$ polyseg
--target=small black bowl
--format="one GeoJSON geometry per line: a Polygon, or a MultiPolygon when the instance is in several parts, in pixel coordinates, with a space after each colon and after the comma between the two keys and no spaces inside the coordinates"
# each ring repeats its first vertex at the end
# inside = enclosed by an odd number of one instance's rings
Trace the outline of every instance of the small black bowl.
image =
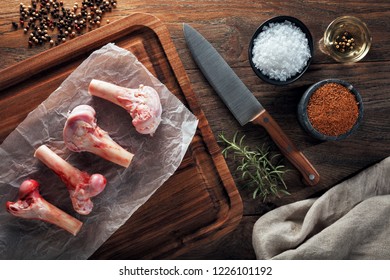
{"type": "Polygon", "coordinates": [[[295,81],[300,78],[309,67],[311,63],[313,56],[314,51],[313,42],[312,36],[309,30],[301,21],[296,18],[289,16],[277,16],[266,21],[260,25],[251,38],[248,50],[248,56],[250,64],[253,70],[259,78],[260,78],[264,81],[274,85],[286,85],[291,83],[295,81]],[[298,73],[285,81],[281,81],[273,79],[262,73],[254,64],[252,60],[253,54],[252,56],[252,52],[254,45],[254,41],[263,30],[263,28],[271,23],[282,23],[286,21],[289,21],[297,27],[299,27],[304,34],[305,34],[308,41],[311,56],[307,62],[307,64],[300,73],[298,73]]]}
{"type": "Polygon", "coordinates": [[[362,98],[359,92],[349,83],[345,81],[337,79],[325,79],[314,84],[307,89],[303,95],[298,105],[298,119],[302,127],[312,136],[317,139],[324,141],[335,141],[344,139],[352,134],[359,126],[362,120],[363,116],[363,103],[362,98]],[[335,136],[326,135],[318,131],[314,128],[310,122],[307,112],[307,107],[310,99],[314,92],[319,88],[328,83],[336,83],[342,85],[348,89],[355,97],[358,104],[358,117],[355,124],[350,130],[343,134],[335,136]]]}

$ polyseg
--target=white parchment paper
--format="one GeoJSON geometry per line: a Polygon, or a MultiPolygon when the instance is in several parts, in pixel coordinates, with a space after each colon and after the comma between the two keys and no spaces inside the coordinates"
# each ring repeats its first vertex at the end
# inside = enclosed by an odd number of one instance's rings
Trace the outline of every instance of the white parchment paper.
{"type": "Polygon", "coordinates": [[[0,148],[0,259],[86,259],[106,240],[173,174],[180,164],[195,132],[198,122],[196,118],[174,95],[139,62],[133,54],[112,44],[108,44],[90,55],[72,74],[9,135],[0,148]],[[130,167],[126,169],[89,153],[75,153],[68,150],[63,144],[62,131],[68,112],[79,104],[89,104],[96,109],[97,124],[111,136],[115,141],[135,155],[130,167]],[[91,79],[98,79],[131,88],[137,88],[141,84],[154,87],[160,95],[163,110],[161,123],[154,136],[138,134],[132,125],[130,115],[122,108],[105,100],[90,96],[87,91],[91,79]],[[89,216],[81,216],[73,210],[65,184],[49,169],[33,156],[35,149],[42,144],[46,144],[60,156],[76,167],[89,173],[100,173],[106,176],[108,183],[104,191],[98,196],[92,199],[95,207],[89,216]],[[18,188],[23,181],[30,178],[40,182],[40,194],[48,201],[71,215],[81,220],[84,224],[79,234],[75,237],[65,231],[45,222],[14,217],[5,210],[5,201],[16,201],[18,194],[18,188]]]}

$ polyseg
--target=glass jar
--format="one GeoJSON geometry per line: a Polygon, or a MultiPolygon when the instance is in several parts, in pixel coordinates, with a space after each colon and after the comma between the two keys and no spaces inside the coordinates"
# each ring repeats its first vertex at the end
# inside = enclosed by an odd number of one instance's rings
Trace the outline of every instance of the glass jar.
{"type": "Polygon", "coordinates": [[[356,62],[362,59],[368,52],[371,46],[372,38],[369,30],[364,22],[357,18],[352,16],[342,16],[332,21],[324,32],[323,43],[324,51],[334,59],[339,62],[345,63],[352,62],[356,62]]]}

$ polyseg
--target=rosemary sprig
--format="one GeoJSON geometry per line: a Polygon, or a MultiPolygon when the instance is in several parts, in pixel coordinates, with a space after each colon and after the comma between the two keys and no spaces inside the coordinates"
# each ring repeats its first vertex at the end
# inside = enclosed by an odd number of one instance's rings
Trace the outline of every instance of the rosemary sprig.
{"type": "Polygon", "coordinates": [[[235,160],[240,159],[240,163],[237,168],[237,171],[241,172],[241,178],[248,181],[247,186],[254,187],[253,198],[262,197],[263,201],[270,196],[275,196],[280,197],[280,194],[290,194],[286,191],[287,187],[283,179],[283,176],[286,171],[283,165],[273,163],[278,155],[270,155],[268,147],[256,148],[255,150],[251,150],[248,146],[244,145],[243,142],[245,135],[238,139],[238,135],[237,131],[234,135],[232,140],[230,142],[221,132],[219,135],[220,142],[222,142],[227,146],[221,151],[225,158],[227,158],[229,153],[233,153],[234,158],[235,160]]]}

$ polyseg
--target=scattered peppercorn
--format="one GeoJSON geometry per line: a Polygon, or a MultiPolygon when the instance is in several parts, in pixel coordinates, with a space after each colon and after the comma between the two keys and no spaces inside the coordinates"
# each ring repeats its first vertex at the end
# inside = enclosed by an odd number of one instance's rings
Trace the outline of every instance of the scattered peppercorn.
{"type": "Polygon", "coordinates": [[[308,103],[307,110],[308,117],[313,127],[321,133],[330,136],[339,136],[349,131],[355,124],[358,118],[359,110],[357,101],[355,97],[345,86],[335,83],[327,83],[317,89],[310,98],[308,103]]]}
{"type": "Polygon", "coordinates": [[[74,38],[78,34],[82,34],[89,31],[95,27],[99,27],[102,17],[105,12],[111,12],[117,5],[117,0],[84,0],[79,4],[75,2],[72,9],[65,8],[63,1],[53,0],[31,0],[31,5],[26,6],[21,2],[19,6],[19,14],[20,12],[19,24],[12,21],[12,27],[17,30],[18,26],[22,27],[25,34],[30,34],[28,41],[28,46],[31,47],[35,45],[42,45],[49,41],[51,46],[55,44],[48,33],[50,30],[51,35],[57,38],[56,45],[67,40],[67,38],[74,38]]]}
{"type": "Polygon", "coordinates": [[[16,31],[18,28],[18,24],[16,22],[12,22],[12,26],[16,31]]]}

